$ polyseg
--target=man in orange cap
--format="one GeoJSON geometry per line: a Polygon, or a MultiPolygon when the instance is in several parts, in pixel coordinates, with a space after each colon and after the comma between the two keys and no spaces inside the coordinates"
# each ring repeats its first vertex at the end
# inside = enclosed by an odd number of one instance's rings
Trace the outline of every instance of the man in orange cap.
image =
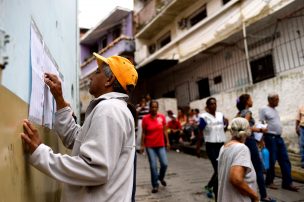
{"type": "Polygon", "coordinates": [[[47,73],[45,75],[45,83],[49,86],[57,105],[54,128],[64,144],[67,148],[72,149],[71,155],[56,154],[47,146],[43,144],[36,129],[28,120],[24,120],[23,127],[25,132],[20,135],[24,141],[30,148],[30,163],[42,172],[64,183],[61,199],[61,201],[88,201],[92,202],[109,201],[121,201],[126,202],[131,200],[133,181],[135,146],[135,124],[133,116],[127,105],[128,95],[136,85],[138,76],[134,66],[130,61],[123,57],[117,56],[106,58],[94,53],[98,66],[96,70],[90,78],[91,82],[89,91],[95,98],[91,102],[87,109],[83,126],[77,125],[72,116],[72,110],[63,98],[61,84],[58,78],[54,75],[47,73]]]}

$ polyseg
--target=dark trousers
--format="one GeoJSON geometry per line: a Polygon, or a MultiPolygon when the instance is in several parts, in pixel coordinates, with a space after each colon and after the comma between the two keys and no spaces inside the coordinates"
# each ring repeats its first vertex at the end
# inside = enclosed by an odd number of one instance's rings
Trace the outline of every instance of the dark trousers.
{"type": "Polygon", "coordinates": [[[171,132],[168,134],[169,138],[170,145],[178,144],[179,143],[180,133],[179,131],[175,132],[171,132]]]}
{"type": "Polygon", "coordinates": [[[267,197],[265,182],[263,172],[263,165],[259,155],[259,151],[257,145],[257,143],[253,136],[251,136],[246,139],[245,144],[249,149],[251,154],[251,160],[255,170],[256,174],[257,182],[260,194],[260,198],[262,199],[267,197]]]}
{"type": "Polygon", "coordinates": [[[133,180],[133,185],[132,192],[131,201],[134,202],[135,202],[136,186],[136,177],[137,161],[137,155],[135,151],[134,161],[134,165],[133,180]]]}
{"type": "Polygon", "coordinates": [[[288,186],[292,184],[291,169],[291,163],[290,163],[286,147],[284,141],[280,135],[266,134],[264,136],[265,145],[269,151],[270,157],[270,166],[268,170],[267,169],[266,180],[266,185],[272,184],[275,177],[275,163],[277,159],[278,161],[281,169],[282,177],[282,187],[284,187],[288,186]]]}
{"type": "Polygon", "coordinates": [[[225,144],[223,143],[214,143],[206,142],[206,152],[209,159],[211,161],[212,165],[214,171],[212,176],[207,185],[209,188],[213,188],[214,196],[215,194],[215,199],[217,199],[218,185],[218,163],[217,158],[218,158],[221,147],[225,144]]]}

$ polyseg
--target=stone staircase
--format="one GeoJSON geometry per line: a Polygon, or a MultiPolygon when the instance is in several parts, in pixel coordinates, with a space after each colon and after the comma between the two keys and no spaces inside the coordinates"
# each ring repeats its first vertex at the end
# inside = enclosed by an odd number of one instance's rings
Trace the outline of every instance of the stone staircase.
{"type": "MultiPolygon", "coordinates": [[[[304,169],[302,168],[301,167],[301,156],[298,154],[292,153],[288,153],[289,157],[292,167],[292,176],[293,180],[304,183],[304,169]]],[[[276,163],[275,168],[276,175],[281,177],[281,171],[279,166],[278,163],[276,163]]]]}

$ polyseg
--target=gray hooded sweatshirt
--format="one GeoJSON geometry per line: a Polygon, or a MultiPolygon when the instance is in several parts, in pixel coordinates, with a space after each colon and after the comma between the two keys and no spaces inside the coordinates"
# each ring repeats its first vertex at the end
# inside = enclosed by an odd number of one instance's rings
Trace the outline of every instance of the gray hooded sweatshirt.
{"type": "Polygon", "coordinates": [[[85,122],[82,127],[76,124],[72,116],[72,111],[69,106],[59,110],[55,113],[55,123],[54,127],[59,136],[66,147],[72,149],[71,155],[54,154],[50,147],[42,144],[34,151],[30,158],[31,164],[42,172],[64,183],[61,199],[62,202],[99,202],[104,201],[123,202],[127,202],[131,201],[133,181],[133,170],[135,150],[135,129],[133,117],[125,102],[128,98],[126,94],[112,92],[103,95],[93,100],[87,109],[85,122]]]}

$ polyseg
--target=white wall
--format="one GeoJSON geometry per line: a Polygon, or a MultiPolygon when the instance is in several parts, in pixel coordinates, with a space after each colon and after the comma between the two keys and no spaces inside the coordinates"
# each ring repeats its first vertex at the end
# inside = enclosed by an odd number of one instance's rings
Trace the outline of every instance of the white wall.
{"type": "MultiPolygon", "coordinates": [[[[278,77],[261,82],[253,85],[222,93],[213,95],[211,96],[217,99],[218,112],[219,111],[223,112],[230,121],[234,118],[237,113],[236,103],[236,99],[243,93],[247,93],[251,95],[253,99],[253,106],[252,108],[253,116],[257,122],[258,120],[258,109],[268,104],[267,97],[268,93],[275,92],[279,94],[280,99],[279,106],[276,108],[279,112],[282,124],[283,124],[283,133],[282,135],[286,141],[289,151],[299,152],[298,143],[298,137],[295,131],[295,121],[297,110],[299,106],[304,104],[303,100],[304,96],[304,71],[303,69],[300,71],[291,73],[287,75],[278,76],[278,77]]],[[[201,110],[199,111],[204,111],[205,103],[207,98],[200,100],[194,101],[190,103],[190,108],[197,108],[201,110]]]]}
{"type": "Polygon", "coordinates": [[[79,33],[77,21],[77,1],[73,0],[56,1],[40,0],[2,0],[0,3],[1,12],[0,13],[0,28],[6,31],[10,36],[10,41],[7,47],[9,59],[9,63],[2,73],[2,84],[11,91],[27,103],[29,103],[30,95],[30,26],[31,18],[33,18],[42,34],[43,38],[53,57],[56,61],[59,67],[59,71],[63,74],[64,78],[63,90],[66,100],[70,102],[75,111],[78,111],[79,95],[78,90],[79,60],[78,45],[79,33]],[[72,84],[74,89],[73,93],[71,92],[72,84]]]}

